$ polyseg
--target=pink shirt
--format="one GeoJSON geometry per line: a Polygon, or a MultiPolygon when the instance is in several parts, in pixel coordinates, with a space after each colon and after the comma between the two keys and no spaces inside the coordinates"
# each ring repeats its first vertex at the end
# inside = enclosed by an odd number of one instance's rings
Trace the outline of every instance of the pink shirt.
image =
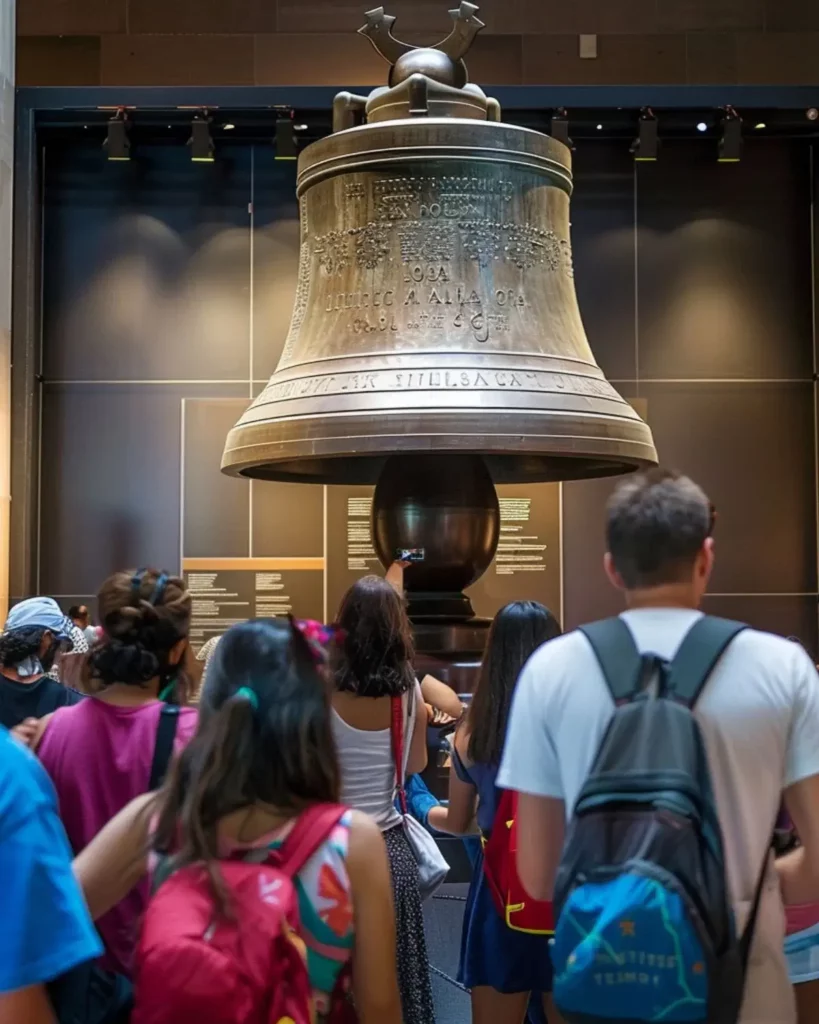
{"type": "MultiPolygon", "coordinates": [[[[38,754],[57,791],[61,817],[73,849],[76,854],[130,801],[148,790],[155,740],[162,704],[159,700],[136,707],[119,707],[102,700],[87,698],[75,706],[58,709],[53,715],[38,748],[38,754]]],[[[137,937],[137,927],[149,896],[149,883],[145,880],[114,908],[96,922],[106,949],[101,966],[130,976],[131,961],[137,937]]],[[[198,712],[191,708],[181,708],[174,747],[177,753],[191,738],[196,728],[198,712]]]]}
{"type": "Polygon", "coordinates": [[[819,904],[807,904],[803,905],[785,907],[786,921],[786,935],[790,936],[812,927],[819,923],[819,904]]]}

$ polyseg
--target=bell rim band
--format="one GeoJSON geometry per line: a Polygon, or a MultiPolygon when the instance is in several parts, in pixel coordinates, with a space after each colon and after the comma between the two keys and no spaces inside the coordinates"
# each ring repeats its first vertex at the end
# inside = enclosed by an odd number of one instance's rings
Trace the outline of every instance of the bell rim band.
{"type": "Polygon", "coordinates": [[[445,453],[484,456],[496,482],[514,483],[587,478],[593,465],[595,476],[617,475],[656,465],[657,457],[649,428],[636,416],[597,415],[575,411],[538,413],[500,408],[482,413],[491,418],[491,434],[485,421],[474,431],[465,430],[464,415],[456,410],[380,411],[377,416],[359,411],[276,419],[235,426],[228,435],[221,466],[226,475],[267,480],[365,485],[376,482],[383,460],[378,457],[393,454],[445,453]],[[599,431],[600,426],[619,427],[615,436],[599,431]]]}
{"type": "Polygon", "coordinates": [[[300,199],[308,189],[326,178],[346,173],[384,170],[385,166],[437,162],[473,163],[483,167],[500,164],[540,174],[571,196],[573,189],[571,152],[563,143],[530,129],[498,122],[478,122],[470,119],[431,118],[417,121],[405,120],[385,121],[344,130],[313,143],[299,157],[297,180],[297,195],[300,199]],[[530,147],[510,148],[504,143],[516,139],[531,143],[530,147]],[[445,132],[448,142],[436,141],[435,127],[445,132]],[[402,145],[388,144],[388,139],[401,137],[402,145]],[[463,136],[466,140],[458,144],[449,140],[463,136]],[[380,145],[381,137],[386,137],[387,144],[380,145]]]}

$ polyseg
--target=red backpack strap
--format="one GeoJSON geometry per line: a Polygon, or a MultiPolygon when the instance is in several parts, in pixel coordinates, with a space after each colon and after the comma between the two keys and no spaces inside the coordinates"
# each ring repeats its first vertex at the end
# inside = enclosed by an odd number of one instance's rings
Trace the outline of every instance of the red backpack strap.
{"type": "Polygon", "coordinates": [[[407,804],[405,788],[404,767],[404,750],[402,698],[394,695],[391,699],[391,743],[400,805],[403,814],[407,815],[407,804]]]}
{"type": "Polygon", "coordinates": [[[513,790],[503,790],[496,812],[496,820],[507,826],[509,822],[514,821],[517,814],[518,796],[518,792],[513,790]]]}
{"type": "Polygon", "coordinates": [[[275,862],[276,866],[292,878],[298,873],[328,838],[349,808],[334,804],[320,804],[309,808],[301,813],[279,850],[271,851],[270,859],[275,862]]]}

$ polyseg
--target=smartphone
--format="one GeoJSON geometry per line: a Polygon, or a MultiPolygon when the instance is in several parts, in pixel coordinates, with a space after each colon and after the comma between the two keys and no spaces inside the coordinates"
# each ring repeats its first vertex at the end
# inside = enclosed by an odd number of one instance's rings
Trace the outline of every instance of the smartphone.
{"type": "Polygon", "coordinates": [[[425,549],[421,548],[397,548],[395,554],[396,561],[403,562],[415,563],[424,561],[425,555],[425,549]]]}

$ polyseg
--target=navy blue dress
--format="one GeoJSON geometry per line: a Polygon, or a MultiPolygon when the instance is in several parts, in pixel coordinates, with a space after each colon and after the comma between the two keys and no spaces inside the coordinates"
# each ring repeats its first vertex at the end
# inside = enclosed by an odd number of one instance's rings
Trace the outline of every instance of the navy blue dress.
{"type": "MultiPolygon", "coordinates": [[[[469,988],[487,986],[506,994],[525,992],[545,993],[552,990],[552,971],[548,937],[530,935],[510,929],[498,913],[483,871],[483,857],[481,853],[475,865],[465,908],[458,975],[459,982],[469,988]]],[[[477,822],[482,834],[488,834],[493,824],[500,793],[495,784],[498,767],[478,764],[467,767],[453,747],[452,763],[459,779],[475,788],[478,794],[477,822]]]]}

